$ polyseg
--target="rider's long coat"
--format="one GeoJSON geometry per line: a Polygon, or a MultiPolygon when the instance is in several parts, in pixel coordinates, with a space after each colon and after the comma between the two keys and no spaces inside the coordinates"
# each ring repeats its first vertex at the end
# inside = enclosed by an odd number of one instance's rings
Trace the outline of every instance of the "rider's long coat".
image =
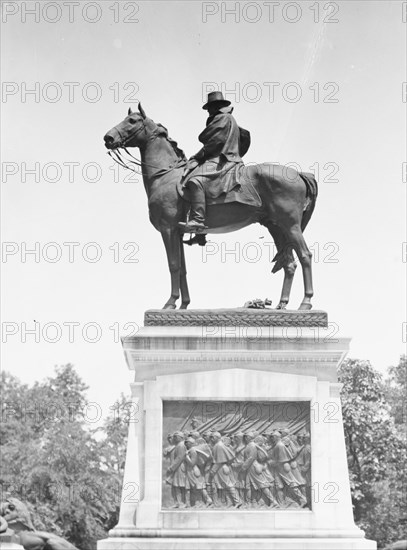
{"type": "Polygon", "coordinates": [[[206,127],[199,136],[199,140],[204,146],[196,156],[200,160],[208,160],[216,157],[223,156],[228,162],[241,162],[241,158],[247,150],[250,143],[245,142],[246,134],[241,135],[241,130],[232,114],[233,109],[229,107],[225,107],[220,109],[213,115],[207,118],[206,127]]]}
{"type": "Polygon", "coordinates": [[[203,185],[208,197],[215,198],[235,187],[237,183],[231,171],[242,163],[242,157],[247,151],[250,145],[250,135],[248,131],[240,128],[232,115],[233,108],[224,107],[208,118],[206,123],[206,127],[198,138],[203,145],[202,149],[193,157],[201,163],[183,180],[183,188],[193,178],[203,185]]]}

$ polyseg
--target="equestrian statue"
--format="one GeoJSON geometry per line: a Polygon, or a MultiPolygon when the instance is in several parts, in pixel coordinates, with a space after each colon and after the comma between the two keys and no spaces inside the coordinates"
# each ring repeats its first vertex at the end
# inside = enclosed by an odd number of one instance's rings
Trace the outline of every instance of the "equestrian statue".
{"type": "Polygon", "coordinates": [[[140,104],[136,113],[130,109],[124,120],[107,132],[104,138],[105,145],[113,159],[124,167],[141,173],[148,199],[150,221],[161,234],[165,245],[171,277],[171,294],[163,309],[174,309],[181,294],[181,309],[186,309],[190,302],[186,273],[184,243],[205,245],[205,235],[235,231],[254,223],[259,223],[267,228],[277,247],[272,273],[284,269],[283,289],[276,309],[286,309],[289,300],[296,264],[293,254],[294,250],[303,268],[304,296],[299,310],[310,310],[313,293],[312,276],[312,256],[303,237],[303,232],[313,213],[319,188],[313,174],[300,172],[290,167],[277,164],[265,163],[245,166],[242,159],[250,145],[250,132],[239,127],[232,114],[233,109],[220,92],[210,92],[203,108],[209,113],[205,128],[198,138],[203,147],[188,160],[175,141],[169,137],[167,128],[149,118],[140,104]],[[131,147],[139,147],[141,159],[137,159],[127,150],[131,147]],[[184,233],[190,234],[190,241],[183,241],[184,233]]]}

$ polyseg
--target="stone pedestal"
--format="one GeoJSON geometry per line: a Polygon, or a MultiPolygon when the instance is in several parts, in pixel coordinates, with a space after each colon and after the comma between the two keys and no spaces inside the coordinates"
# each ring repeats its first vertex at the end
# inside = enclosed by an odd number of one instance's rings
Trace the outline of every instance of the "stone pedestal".
{"type": "Polygon", "coordinates": [[[128,367],[134,371],[134,381],[131,385],[134,414],[129,426],[129,436],[119,524],[98,545],[99,550],[182,550],[321,549],[375,549],[377,544],[364,538],[364,533],[355,526],[353,519],[338,381],[336,371],[348,351],[349,339],[338,336],[336,326],[328,324],[326,313],[319,311],[309,312],[237,309],[231,310],[147,311],[144,325],[136,335],[122,340],[128,367]],[[302,508],[294,493],[282,506],[271,507],[265,499],[256,500],[244,493],[246,504],[238,509],[230,506],[227,496],[218,507],[192,506],[171,509],[168,500],[172,495],[165,483],[166,466],[163,452],[166,430],[191,430],[192,417],[197,417],[198,427],[221,429],[227,446],[240,425],[243,431],[258,430],[267,438],[271,431],[288,427],[294,435],[300,429],[310,432],[311,466],[308,491],[311,495],[309,506],[302,508]],[[179,411],[185,411],[185,420],[180,424],[179,411]],[[258,419],[249,411],[254,410],[258,410],[258,419]]]}

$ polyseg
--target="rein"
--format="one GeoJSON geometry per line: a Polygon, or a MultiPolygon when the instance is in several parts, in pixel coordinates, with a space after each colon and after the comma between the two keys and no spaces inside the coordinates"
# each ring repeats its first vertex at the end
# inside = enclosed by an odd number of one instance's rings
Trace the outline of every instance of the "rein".
{"type": "MultiPolygon", "coordinates": [[[[122,135],[117,127],[115,128],[121,138],[121,141],[119,145],[116,149],[110,150],[106,153],[112,158],[112,160],[124,168],[133,171],[133,172],[146,177],[148,175],[141,170],[143,166],[149,167],[158,170],[158,172],[149,177],[155,178],[161,176],[177,168],[184,166],[187,161],[183,158],[178,158],[178,161],[174,165],[170,165],[168,168],[164,168],[149,164],[137,158],[126,149],[126,144],[135,136],[143,130],[147,133],[146,126],[143,120],[143,127],[139,129],[125,139],[123,139],[122,135]],[[130,158],[128,159],[124,158],[123,152],[119,149],[122,149],[130,158]],[[134,167],[141,168],[138,170],[134,167]]],[[[157,127],[153,132],[149,138],[149,141],[152,141],[158,137],[159,133],[159,128],[157,127]]]]}

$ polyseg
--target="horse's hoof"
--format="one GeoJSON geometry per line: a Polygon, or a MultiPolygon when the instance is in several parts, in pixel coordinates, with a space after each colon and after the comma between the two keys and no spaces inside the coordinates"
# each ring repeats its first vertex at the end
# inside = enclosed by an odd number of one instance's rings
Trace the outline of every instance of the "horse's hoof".
{"type": "Polygon", "coordinates": [[[172,309],[176,309],[176,305],[174,304],[165,304],[163,308],[161,309],[167,310],[172,309]]]}
{"type": "Polygon", "coordinates": [[[302,303],[299,308],[299,310],[311,310],[312,308],[312,304],[310,303],[302,303]]]}
{"type": "Polygon", "coordinates": [[[186,310],[189,304],[190,303],[182,303],[179,309],[182,310],[186,310]]]}
{"type": "Polygon", "coordinates": [[[283,302],[280,302],[276,307],[275,309],[278,310],[285,310],[287,306],[287,303],[283,302]]]}

